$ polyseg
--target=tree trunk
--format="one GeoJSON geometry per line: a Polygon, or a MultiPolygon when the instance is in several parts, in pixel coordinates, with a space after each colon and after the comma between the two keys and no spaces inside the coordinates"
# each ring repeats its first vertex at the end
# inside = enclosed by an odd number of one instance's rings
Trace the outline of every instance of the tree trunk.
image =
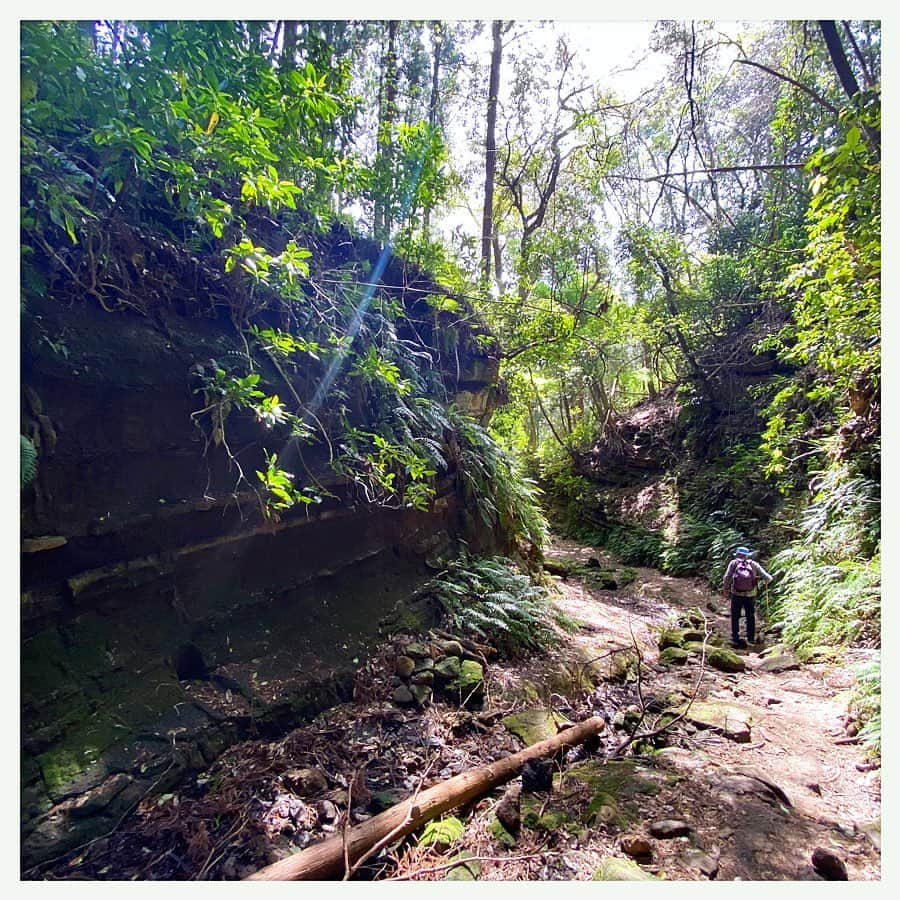
{"type": "Polygon", "coordinates": [[[835,70],[848,99],[852,99],[860,90],[857,80],[850,66],[838,33],[835,20],[819,20],[818,23],[835,70]]]}
{"type": "MultiPolygon", "coordinates": [[[[428,109],[428,118],[430,129],[432,133],[437,129],[439,97],[440,69],[441,59],[444,45],[443,34],[443,27],[441,21],[431,22],[431,37],[433,53],[432,78],[428,109]]],[[[430,227],[431,208],[426,205],[423,215],[423,233],[427,240],[430,227]]]]}
{"type": "Polygon", "coordinates": [[[397,68],[396,40],[399,22],[391,19],[388,23],[388,40],[383,71],[378,132],[378,143],[375,168],[379,176],[376,180],[376,195],[374,199],[374,214],[373,227],[375,239],[382,242],[387,242],[393,222],[390,208],[393,180],[393,126],[396,118],[397,68]]]}
{"type": "Polygon", "coordinates": [[[602,732],[605,726],[603,718],[594,717],[572,727],[551,738],[510,756],[468,772],[463,773],[419,793],[349,830],[346,835],[337,835],[258,871],[245,880],[277,881],[298,880],[318,880],[335,877],[365,857],[368,852],[380,844],[385,845],[410,833],[440,814],[468,803],[516,776],[526,761],[550,755],[564,749],[578,745],[602,732]]]}
{"type": "Polygon", "coordinates": [[[281,64],[284,69],[294,68],[296,65],[296,54],[298,38],[298,20],[284,20],[283,25],[283,38],[282,47],[281,64]]]}
{"type": "Polygon", "coordinates": [[[481,249],[482,273],[485,281],[490,280],[493,230],[493,202],[496,161],[496,121],[502,54],[502,22],[496,19],[492,24],[493,43],[489,81],[485,154],[484,202],[482,224],[482,242],[481,249]]]}

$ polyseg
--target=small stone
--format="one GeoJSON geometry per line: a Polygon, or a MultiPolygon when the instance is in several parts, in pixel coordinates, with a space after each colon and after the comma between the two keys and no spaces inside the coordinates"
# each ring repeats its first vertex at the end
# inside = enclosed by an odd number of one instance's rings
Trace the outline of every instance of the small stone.
{"type": "Polygon", "coordinates": [[[433,685],[435,677],[433,671],[424,670],[419,672],[414,673],[411,678],[411,683],[415,685],[433,685]]]}
{"type": "Polygon", "coordinates": [[[457,657],[448,657],[435,664],[434,671],[436,677],[445,680],[452,680],[459,677],[461,666],[461,660],[457,657]]]}
{"type": "Polygon", "coordinates": [[[549,759],[533,759],[527,761],[523,766],[521,775],[522,781],[522,790],[525,794],[552,790],[553,766],[553,761],[549,759]]]}
{"type": "Polygon", "coordinates": [[[295,793],[301,796],[312,796],[326,790],[328,785],[326,775],[318,768],[300,768],[287,771],[283,777],[285,784],[295,793]]]}
{"type": "Polygon", "coordinates": [[[663,665],[684,665],[687,661],[689,657],[688,651],[677,647],[669,647],[659,653],[659,663],[663,665]]]}
{"type": "Polygon", "coordinates": [[[655,837],[663,839],[669,839],[689,835],[692,829],[690,825],[680,820],[672,819],[658,820],[650,824],[649,829],[650,833],[655,837]]]}
{"type": "Polygon", "coordinates": [[[431,652],[430,648],[420,642],[412,642],[405,646],[404,651],[405,655],[414,659],[422,659],[431,657],[431,652]]]}
{"type": "Polygon", "coordinates": [[[642,835],[634,834],[629,834],[621,836],[620,843],[623,852],[634,858],[648,858],[652,856],[652,846],[649,840],[642,835]]]}
{"type": "Polygon", "coordinates": [[[507,789],[502,798],[495,809],[495,814],[505,830],[514,835],[518,833],[521,823],[521,812],[520,808],[521,788],[514,785],[507,789]]]}
{"type": "Polygon", "coordinates": [[[79,798],[71,810],[72,815],[78,817],[86,817],[94,815],[107,807],[112,800],[122,792],[127,785],[131,783],[132,778],[124,773],[119,773],[109,778],[94,790],[79,798]]]}
{"type": "Polygon", "coordinates": [[[405,685],[401,685],[395,689],[392,696],[393,702],[399,705],[411,705],[415,703],[415,698],[409,687],[405,685]]]}
{"type": "Polygon", "coordinates": [[[338,815],[338,808],[331,800],[319,800],[316,805],[316,809],[320,819],[323,821],[328,822],[333,821],[338,815]]]}
{"type": "Polygon", "coordinates": [[[708,854],[696,848],[688,848],[682,856],[683,861],[690,867],[697,869],[703,874],[712,880],[718,872],[718,861],[708,854]]]}
{"type": "Polygon", "coordinates": [[[432,696],[432,689],[428,684],[412,683],[409,688],[416,704],[421,707],[431,700],[432,696]]]}
{"type": "Polygon", "coordinates": [[[599,568],[601,565],[601,561],[596,556],[590,556],[587,561],[587,566],[591,568],[599,568]]]}
{"type": "Polygon", "coordinates": [[[463,657],[464,649],[460,642],[455,640],[442,640],[440,641],[436,641],[435,644],[444,656],[459,657],[463,657]]]}
{"type": "Polygon", "coordinates": [[[403,655],[396,658],[394,667],[396,674],[402,678],[407,678],[413,673],[416,664],[414,659],[407,655],[403,655]]]}
{"type": "Polygon", "coordinates": [[[660,880],[641,869],[633,860],[616,857],[607,857],[593,876],[593,880],[612,881],[660,880]]]}
{"type": "Polygon", "coordinates": [[[405,791],[391,788],[373,793],[369,804],[369,808],[378,814],[402,802],[408,795],[405,791]]]}
{"type": "Polygon", "coordinates": [[[435,663],[431,657],[418,659],[415,662],[414,672],[429,671],[433,671],[435,663]]]}
{"type": "Polygon", "coordinates": [[[813,866],[818,873],[826,880],[837,880],[844,881],[848,880],[848,875],[846,867],[843,861],[834,853],[818,846],[813,852],[811,857],[813,866]]]}
{"type": "Polygon", "coordinates": [[[796,670],[800,668],[800,662],[792,654],[786,653],[768,656],[756,667],[756,672],[763,672],[776,673],[796,670]]]}

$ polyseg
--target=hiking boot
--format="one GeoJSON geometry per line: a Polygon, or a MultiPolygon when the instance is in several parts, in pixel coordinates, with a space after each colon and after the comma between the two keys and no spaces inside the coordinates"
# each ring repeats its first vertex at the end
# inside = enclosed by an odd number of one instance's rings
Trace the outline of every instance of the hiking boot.
{"type": "Polygon", "coordinates": [[[737,649],[743,649],[747,647],[747,642],[741,638],[736,641],[732,640],[731,644],[732,648],[737,649]]]}

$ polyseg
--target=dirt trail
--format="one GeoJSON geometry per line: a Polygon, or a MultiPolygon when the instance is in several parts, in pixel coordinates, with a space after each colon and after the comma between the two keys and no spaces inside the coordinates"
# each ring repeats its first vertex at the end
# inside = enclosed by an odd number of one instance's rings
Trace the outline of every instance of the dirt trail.
{"type": "Polygon", "coordinates": [[[250,740],[229,749],[208,769],[163,796],[145,798],[136,813],[113,832],[33,876],[53,880],[236,880],[363,820],[421,788],[508,755],[546,735],[516,734],[509,717],[535,717],[544,728],[601,714],[609,724],[596,747],[571,751],[557,763],[552,790],[512,797],[501,788],[456,813],[463,833],[442,843],[410,838],[383,849],[356,877],[410,880],[615,880],[654,877],[670,880],[819,880],[812,852],[826,850],[843,863],[849,880],[880,880],[880,770],[866,767],[861,745],[847,742],[842,721],[850,672],[839,665],[782,663],[786,671],[765,671],[771,654],[743,652],[746,672],[726,673],[701,664],[695,654],[680,665],[661,665],[657,647],[659,631],[692,609],[702,609],[714,631],[729,636],[724,601],[700,581],[666,576],[651,569],[628,569],[596,549],[556,539],[547,554],[549,566],[562,572],[554,602],[576,623],[549,654],[486,666],[484,702],[466,710],[443,700],[399,709],[393,702],[397,660],[417,635],[394,636],[359,670],[354,701],[335,708],[276,741],[250,740]],[[620,752],[635,727],[628,715],[646,709],[637,731],[649,731],[679,697],[694,699],[688,713],[649,746],[636,743],[620,752]],[[688,721],[702,705],[728,713],[710,727],[688,721]],[[497,830],[504,805],[522,820],[510,833],[497,830]],[[476,861],[453,865],[464,854],[476,861]]]}
{"type": "MultiPolygon", "coordinates": [[[[851,679],[847,664],[797,664],[785,671],[764,671],[765,645],[775,641],[766,638],[756,652],[740,651],[748,670],[731,674],[706,668],[698,685],[699,666],[658,666],[656,643],[659,627],[672,623],[680,613],[699,607],[722,638],[731,636],[726,601],[699,580],[667,576],[655,570],[638,568],[632,583],[618,590],[602,590],[578,575],[559,579],[559,607],[583,624],[574,641],[591,653],[591,637],[602,634],[609,645],[639,644],[649,669],[642,682],[644,697],[665,696],[678,689],[701,700],[719,700],[746,709],[750,723],[749,742],[739,742],[710,730],[700,730],[665,755],[686,778],[676,789],[655,796],[641,814],[684,818],[695,825],[699,843],[718,860],[717,878],[766,879],[817,879],[810,863],[811,852],[818,846],[836,853],[846,864],[850,880],[880,878],[880,831],[871,826],[880,820],[880,770],[869,767],[859,745],[848,741],[843,722],[851,679]],[[780,803],[763,782],[769,781],[783,791],[791,806],[780,803]]],[[[610,555],[574,542],[556,539],[547,558],[585,565],[594,556],[605,566],[620,566],[610,555]]],[[[658,841],[654,861],[670,877],[696,877],[680,867],[670,844],[658,841]]]]}

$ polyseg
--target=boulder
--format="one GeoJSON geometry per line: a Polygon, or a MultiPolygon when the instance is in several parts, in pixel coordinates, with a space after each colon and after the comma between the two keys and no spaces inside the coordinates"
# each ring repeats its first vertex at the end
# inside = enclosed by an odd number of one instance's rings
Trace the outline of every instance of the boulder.
{"type": "Polygon", "coordinates": [[[433,691],[430,685],[418,683],[413,683],[409,685],[409,690],[416,704],[421,707],[431,700],[433,691]]]}
{"type": "Polygon", "coordinates": [[[688,651],[678,647],[668,647],[660,652],[658,662],[663,665],[684,665],[687,661],[690,655],[688,651]]]}
{"type": "Polygon", "coordinates": [[[746,670],[746,664],[743,658],[729,649],[722,647],[707,647],[707,654],[706,658],[709,666],[720,671],[729,672],[741,672],[746,670]]]}

